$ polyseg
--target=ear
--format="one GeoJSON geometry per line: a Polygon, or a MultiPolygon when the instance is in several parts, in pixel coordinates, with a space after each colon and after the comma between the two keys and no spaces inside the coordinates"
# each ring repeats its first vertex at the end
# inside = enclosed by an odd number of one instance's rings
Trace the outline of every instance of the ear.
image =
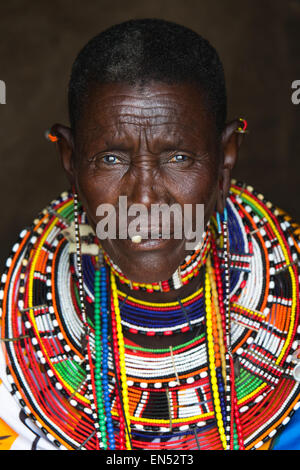
{"type": "Polygon", "coordinates": [[[219,213],[222,214],[224,210],[227,196],[228,196],[230,187],[232,171],[237,162],[238,157],[239,149],[244,137],[244,133],[239,131],[241,123],[240,120],[235,120],[227,124],[222,134],[221,144],[223,153],[223,158],[220,167],[219,184],[219,188],[217,200],[217,206],[216,208],[219,213]]]}
{"type": "Polygon", "coordinates": [[[57,144],[58,148],[62,165],[67,177],[73,187],[75,179],[74,168],[74,141],[72,132],[70,128],[66,126],[59,124],[54,124],[51,128],[50,133],[58,137],[57,144]]]}

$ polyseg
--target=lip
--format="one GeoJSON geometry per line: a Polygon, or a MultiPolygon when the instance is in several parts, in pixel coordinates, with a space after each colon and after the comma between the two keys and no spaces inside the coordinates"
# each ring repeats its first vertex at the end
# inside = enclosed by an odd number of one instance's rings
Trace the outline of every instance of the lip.
{"type": "MultiPolygon", "coordinates": [[[[143,237],[140,243],[134,243],[130,238],[123,240],[119,240],[122,242],[128,247],[128,249],[135,251],[145,251],[158,250],[163,249],[171,243],[174,243],[175,239],[173,237],[171,233],[169,238],[161,238],[155,239],[148,237],[143,237]]],[[[180,241],[182,240],[177,240],[180,241]]]]}
{"type": "MultiPolygon", "coordinates": [[[[152,240],[165,239],[169,239],[173,238],[175,232],[171,231],[167,234],[168,236],[168,238],[164,238],[163,236],[163,232],[161,228],[151,230],[150,228],[148,231],[140,231],[134,235],[140,235],[143,240],[147,240],[152,239],[152,240]]],[[[132,238],[128,236],[129,241],[132,238]]]]}

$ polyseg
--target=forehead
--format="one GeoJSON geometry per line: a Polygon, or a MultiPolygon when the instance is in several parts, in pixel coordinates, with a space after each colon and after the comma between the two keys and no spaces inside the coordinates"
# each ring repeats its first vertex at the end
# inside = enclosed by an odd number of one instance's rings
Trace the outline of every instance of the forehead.
{"type": "Polygon", "coordinates": [[[91,86],[83,106],[81,117],[77,129],[80,133],[99,134],[108,131],[111,127],[123,131],[130,126],[151,128],[153,132],[158,132],[166,127],[172,128],[176,127],[198,133],[202,130],[207,133],[208,129],[215,127],[215,121],[208,110],[203,92],[196,86],[188,83],[172,85],[158,82],[154,82],[143,86],[134,86],[124,83],[118,83],[98,84],[91,86]]]}

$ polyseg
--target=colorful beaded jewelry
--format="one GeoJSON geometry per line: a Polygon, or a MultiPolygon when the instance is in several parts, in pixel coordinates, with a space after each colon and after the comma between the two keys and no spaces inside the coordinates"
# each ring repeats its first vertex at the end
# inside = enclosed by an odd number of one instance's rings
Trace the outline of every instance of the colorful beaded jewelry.
{"type": "Polygon", "coordinates": [[[7,376],[11,386],[11,393],[26,415],[56,447],[66,449],[202,449],[256,449],[279,432],[299,406],[300,381],[294,371],[299,364],[296,352],[299,346],[299,229],[285,213],[275,207],[249,186],[233,181],[224,216],[220,218],[220,234],[216,216],[211,219],[209,248],[199,267],[199,280],[203,274],[202,288],[189,298],[181,299],[175,305],[147,303],[124,295],[116,281],[117,275],[109,264],[94,253],[94,241],[80,230],[86,223],[86,217],[80,206],[76,211],[72,194],[64,193],[38,216],[29,229],[22,231],[2,274],[0,293],[2,318],[2,336],[7,358],[7,376]],[[177,332],[191,325],[195,330],[195,338],[175,347],[159,349],[143,348],[126,339],[126,328],[137,328],[147,334],[148,327],[160,335],[172,328],[177,332]],[[75,225],[76,240],[71,240],[67,233],[75,225]],[[142,311],[144,320],[139,325],[138,316],[142,311]],[[164,313],[165,319],[159,319],[160,312],[164,313]]]}
{"type": "Polygon", "coordinates": [[[104,253],[104,258],[106,262],[110,267],[115,276],[119,279],[122,284],[125,284],[133,290],[140,290],[150,292],[160,291],[161,292],[168,292],[171,290],[176,290],[187,284],[190,280],[198,275],[202,266],[204,265],[210,249],[210,242],[211,236],[210,227],[210,223],[208,222],[205,233],[203,233],[202,240],[196,247],[192,253],[188,255],[169,280],[163,280],[160,282],[148,284],[139,283],[130,281],[121,271],[119,267],[110,259],[108,255],[104,253]]]}

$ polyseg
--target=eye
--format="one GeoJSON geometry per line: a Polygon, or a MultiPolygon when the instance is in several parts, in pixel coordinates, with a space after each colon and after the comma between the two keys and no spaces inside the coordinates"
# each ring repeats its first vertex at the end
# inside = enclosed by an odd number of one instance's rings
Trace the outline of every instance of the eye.
{"type": "Polygon", "coordinates": [[[174,163],[179,163],[187,161],[190,158],[186,155],[182,154],[178,154],[173,156],[169,159],[169,162],[174,163]]]}
{"type": "Polygon", "coordinates": [[[111,165],[115,164],[120,162],[120,161],[115,155],[111,154],[107,155],[105,155],[102,159],[104,163],[111,165]]]}

